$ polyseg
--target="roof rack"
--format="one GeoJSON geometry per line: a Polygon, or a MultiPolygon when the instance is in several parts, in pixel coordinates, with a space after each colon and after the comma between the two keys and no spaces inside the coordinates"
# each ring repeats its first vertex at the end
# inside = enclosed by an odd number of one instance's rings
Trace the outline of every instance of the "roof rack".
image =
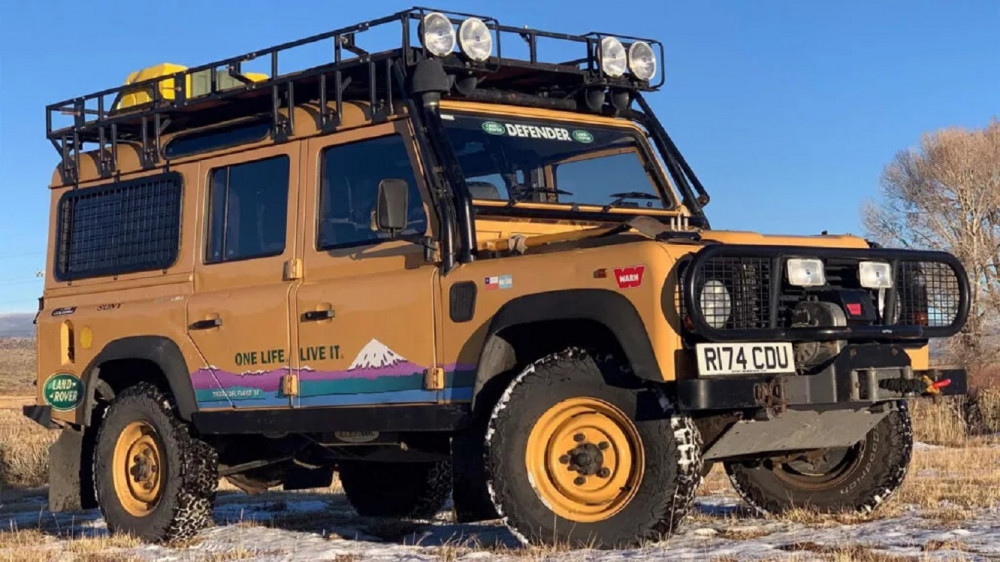
{"type": "Polygon", "coordinates": [[[657,90],[663,83],[663,72],[654,84],[628,76],[609,78],[599,70],[597,47],[604,37],[612,36],[626,42],[644,41],[659,50],[659,60],[663,60],[663,46],[659,41],[599,33],[573,35],[500,25],[494,18],[417,7],[395,14],[147,80],[97,92],[46,106],[47,137],[62,157],[59,169],[65,183],[77,183],[81,154],[87,145],[98,149],[97,168],[103,178],[117,174],[118,143],[138,144],[143,167],[155,167],[162,158],[161,137],[168,127],[177,130],[211,125],[240,117],[270,114],[273,138],[279,142],[287,139],[293,129],[293,111],[280,112],[311,100],[319,103],[319,127],[328,132],[337,129],[344,99],[369,102],[373,117],[393,111],[393,96],[406,96],[406,75],[418,62],[433,56],[420,44],[418,26],[425,15],[437,11],[446,15],[457,25],[476,16],[489,27],[495,42],[496,52],[483,62],[476,62],[456,52],[441,59],[447,72],[456,77],[455,95],[515,104],[543,104],[575,110],[579,92],[589,88],[643,91],[657,90]],[[279,72],[279,56],[306,45],[321,45],[329,41],[333,60],[290,72],[279,72]],[[401,28],[401,47],[379,52],[366,51],[358,42],[359,36],[372,37],[370,30],[396,24],[401,28]],[[558,62],[543,61],[539,55],[539,39],[579,49],[580,57],[558,62]],[[527,59],[505,58],[502,48],[503,38],[519,37],[527,48],[527,59]],[[270,61],[268,79],[248,79],[242,65],[257,60],[270,61]],[[143,92],[152,100],[140,106],[124,108],[118,102],[122,96],[143,92]],[[188,92],[192,75],[208,73],[208,92],[188,92]],[[73,124],[55,129],[53,116],[70,115],[73,124]],[[220,88],[220,73],[238,80],[236,87],[231,79],[220,88]],[[164,81],[172,80],[173,95],[164,95],[164,81]]]}

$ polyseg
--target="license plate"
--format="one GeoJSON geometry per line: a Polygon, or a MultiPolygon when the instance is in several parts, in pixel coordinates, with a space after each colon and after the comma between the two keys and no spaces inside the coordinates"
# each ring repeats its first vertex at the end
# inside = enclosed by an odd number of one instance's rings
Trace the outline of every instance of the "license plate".
{"type": "Polygon", "coordinates": [[[787,342],[776,343],[738,343],[728,344],[708,343],[696,345],[699,374],[703,376],[790,373],[795,371],[794,358],[792,344],[787,342]]]}

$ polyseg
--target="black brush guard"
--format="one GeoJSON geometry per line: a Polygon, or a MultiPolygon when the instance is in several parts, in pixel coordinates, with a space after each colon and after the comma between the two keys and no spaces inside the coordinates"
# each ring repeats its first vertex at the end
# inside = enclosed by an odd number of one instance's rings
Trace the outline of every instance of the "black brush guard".
{"type": "Polygon", "coordinates": [[[969,311],[969,281],[963,266],[953,255],[942,252],[873,248],[858,249],[718,244],[701,249],[686,265],[682,273],[681,315],[687,317],[686,326],[698,339],[710,341],[820,341],[845,340],[854,342],[873,341],[917,341],[954,335],[963,327],[969,311]],[[803,300],[828,300],[830,295],[847,291],[871,300],[866,306],[878,311],[874,320],[862,323],[850,322],[845,326],[794,326],[790,319],[792,309],[803,300]],[[824,261],[827,281],[825,286],[806,289],[789,285],[785,265],[789,258],[818,258],[824,261]],[[723,325],[710,325],[700,302],[701,290],[713,279],[721,282],[728,289],[731,311],[723,325]],[[860,261],[888,262],[893,268],[893,287],[879,291],[860,287],[857,271],[860,261]]]}

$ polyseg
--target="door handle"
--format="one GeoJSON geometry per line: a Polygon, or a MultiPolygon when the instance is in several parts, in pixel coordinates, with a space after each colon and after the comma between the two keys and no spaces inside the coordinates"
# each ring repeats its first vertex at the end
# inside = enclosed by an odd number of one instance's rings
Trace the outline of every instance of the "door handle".
{"type": "Polygon", "coordinates": [[[222,320],[220,317],[210,318],[211,319],[200,320],[193,323],[189,327],[190,330],[199,330],[210,329],[222,326],[222,320]]]}
{"type": "Polygon", "coordinates": [[[319,321],[331,319],[335,317],[335,313],[333,309],[327,309],[323,310],[318,310],[308,311],[302,314],[301,319],[302,322],[311,321],[319,321]]]}

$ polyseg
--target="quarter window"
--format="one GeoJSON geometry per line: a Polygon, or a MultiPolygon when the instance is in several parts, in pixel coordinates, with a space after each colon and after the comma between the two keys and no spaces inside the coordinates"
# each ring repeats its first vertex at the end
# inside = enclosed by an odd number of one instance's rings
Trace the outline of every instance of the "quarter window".
{"type": "Polygon", "coordinates": [[[320,196],[320,211],[317,246],[321,249],[375,243],[386,239],[388,235],[374,228],[373,213],[376,204],[378,185],[382,179],[403,179],[409,184],[408,226],[397,236],[419,236],[425,233],[427,224],[425,211],[410,160],[402,137],[395,135],[348,144],[328,147],[323,154],[322,182],[320,196]]]}
{"type": "Polygon", "coordinates": [[[178,255],[182,182],[179,174],[169,173],[123,182],[116,182],[104,186],[70,190],[60,199],[55,271],[56,277],[61,280],[68,280],[162,269],[166,269],[174,263],[178,255]]]}
{"type": "Polygon", "coordinates": [[[209,199],[209,225],[206,263],[214,263],[240,260],[283,254],[285,247],[289,182],[289,158],[284,156],[213,169],[210,176],[209,199]]]}

